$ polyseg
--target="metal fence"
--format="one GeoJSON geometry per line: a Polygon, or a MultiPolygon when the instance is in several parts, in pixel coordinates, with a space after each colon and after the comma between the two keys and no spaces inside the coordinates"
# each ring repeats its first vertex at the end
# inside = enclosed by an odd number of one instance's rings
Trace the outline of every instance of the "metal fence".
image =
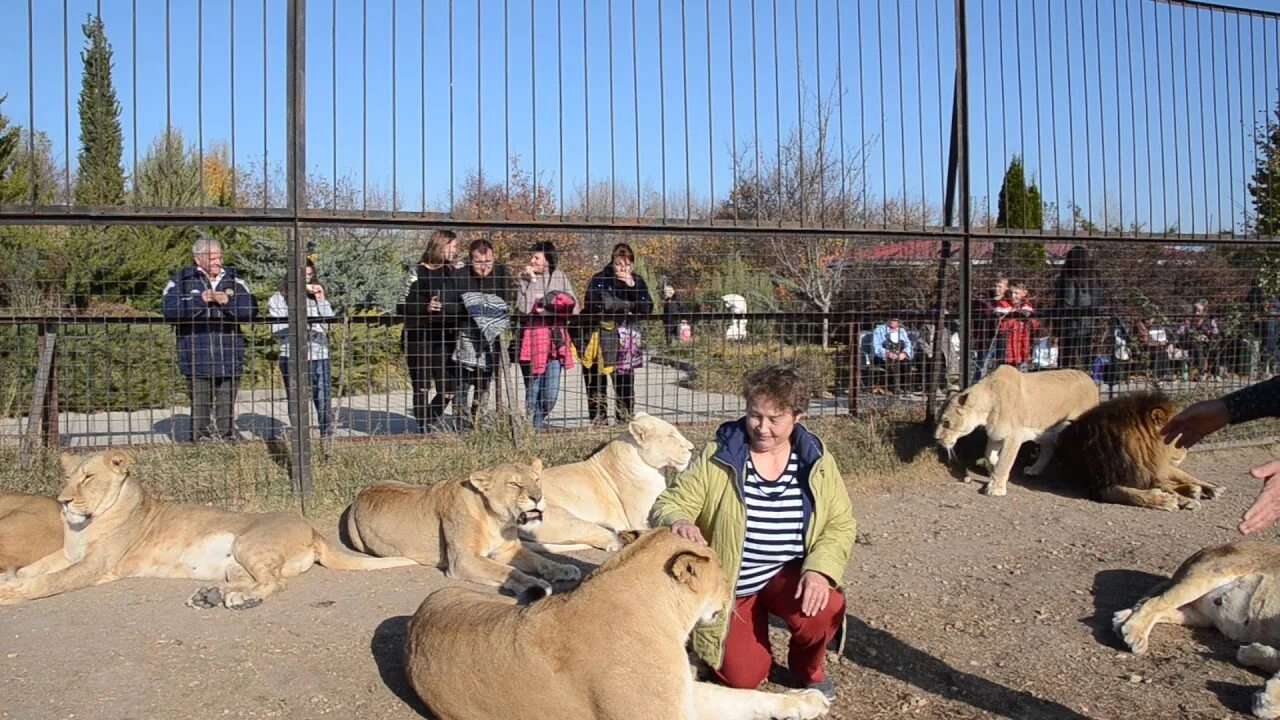
{"type": "MultiPolygon", "coordinates": [[[[512,278],[513,306],[535,243],[552,242],[577,303],[562,323],[575,367],[561,377],[550,425],[579,428],[642,410],[681,423],[737,417],[742,372],[771,361],[795,362],[815,383],[814,413],[845,413],[907,403],[927,416],[948,387],[963,385],[994,363],[1085,368],[1112,394],[1154,384],[1187,397],[1212,396],[1274,372],[1280,316],[1275,158],[1280,152],[1280,14],[1203,3],[1135,0],[841,2],[770,0],[555,2],[497,0],[348,3],[293,0],[169,3],[139,10],[134,2],[65,1],[0,7],[0,42],[27,60],[0,67],[0,286],[0,443],[36,438],[71,446],[186,441],[197,435],[176,339],[193,326],[163,314],[165,282],[192,262],[193,241],[213,237],[257,303],[255,316],[217,327],[244,342],[244,364],[234,370],[236,436],[290,439],[296,488],[308,490],[312,432],[322,431],[315,410],[331,409],[324,433],[347,437],[462,431],[479,421],[458,397],[439,416],[414,402],[433,378],[449,391],[463,375],[429,368],[455,362],[456,328],[478,328],[458,293],[438,312],[404,303],[408,281],[435,230],[457,231],[460,286],[474,283],[469,243],[487,239],[512,278]],[[607,306],[618,242],[634,248],[633,275],[647,281],[649,305],[607,306]],[[612,370],[618,322],[644,340],[643,366],[612,370]],[[280,360],[280,345],[307,346],[322,327],[330,349],[328,366],[280,360]],[[997,317],[992,289],[999,276],[1026,291],[1029,312],[997,317]],[[334,315],[307,317],[309,256],[334,315]],[[404,322],[452,328],[427,346],[402,342],[404,322]],[[302,382],[316,368],[329,383],[302,382]]],[[[485,404],[496,420],[528,418],[527,387],[550,382],[520,362],[529,328],[558,325],[517,305],[485,404]]]]}

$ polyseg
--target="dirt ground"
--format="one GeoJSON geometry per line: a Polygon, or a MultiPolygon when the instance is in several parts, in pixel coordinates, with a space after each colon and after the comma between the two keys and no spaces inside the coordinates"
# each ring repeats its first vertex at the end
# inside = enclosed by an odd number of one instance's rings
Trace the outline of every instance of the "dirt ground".
{"type": "MultiPolygon", "coordinates": [[[[1040,483],[1014,482],[1006,498],[981,497],[975,485],[942,478],[886,494],[854,496],[861,535],[847,574],[850,638],[843,655],[829,665],[840,691],[831,718],[1033,718],[1037,719],[1242,718],[1263,678],[1232,663],[1233,645],[1211,631],[1158,627],[1148,657],[1135,658],[1119,650],[1108,625],[1113,610],[1127,606],[1198,547],[1235,538],[1234,524],[1258,487],[1244,472],[1269,456],[1265,448],[1192,455],[1184,466],[1194,474],[1228,485],[1227,495],[1196,510],[1167,513],[1091,503],[1040,483]]],[[[397,720],[420,717],[420,707],[403,681],[400,652],[406,618],[442,579],[431,569],[408,568],[369,574],[313,569],[258,609],[242,612],[190,610],[182,604],[197,584],[189,581],[131,580],[0,610],[0,718],[349,718],[397,720]]]]}

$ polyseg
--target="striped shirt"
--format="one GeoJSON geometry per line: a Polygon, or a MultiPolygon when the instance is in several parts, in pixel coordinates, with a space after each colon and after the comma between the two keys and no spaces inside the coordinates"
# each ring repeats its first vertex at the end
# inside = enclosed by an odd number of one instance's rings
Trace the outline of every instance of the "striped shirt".
{"type": "Polygon", "coordinates": [[[788,562],[804,556],[803,494],[798,477],[798,459],[793,451],[781,476],[775,481],[771,482],[761,477],[748,457],[744,482],[744,496],[746,511],[746,527],[741,565],[734,596],[741,597],[756,594],[788,562]]]}

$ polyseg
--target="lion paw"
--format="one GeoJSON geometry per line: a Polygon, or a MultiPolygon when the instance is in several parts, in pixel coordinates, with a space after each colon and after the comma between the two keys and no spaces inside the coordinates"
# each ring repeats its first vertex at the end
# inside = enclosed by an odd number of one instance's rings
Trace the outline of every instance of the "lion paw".
{"type": "Polygon", "coordinates": [[[1274,677],[1267,681],[1263,689],[1259,691],[1253,696],[1252,713],[1259,718],[1269,719],[1280,717],[1280,678],[1274,677]]]}
{"type": "Polygon", "coordinates": [[[1217,499],[1221,498],[1224,492],[1224,488],[1220,486],[1206,486],[1208,485],[1202,487],[1202,497],[1205,499],[1217,499]]]}
{"type": "Polygon", "coordinates": [[[1132,654],[1139,655],[1145,653],[1147,646],[1147,638],[1134,627],[1133,619],[1134,611],[1130,609],[1124,609],[1115,613],[1113,617],[1113,628],[1122,641],[1132,654]]]}
{"type": "Polygon", "coordinates": [[[185,605],[189,607],[197,609],[211,609],[222,606],[224,599],[220,588],[214,586],[200,588],[194,592],[185,605]]]}
{"type": "Polygon", "coordinates": [[[224,602],[224,606],[229,609],[238,610],[252,609],[262,604],[263,599],[259,597],[251,596],[241,592],[231,592],[226,594],[224,602]]]}
{"type": "Polygon", "coordinates": [[[783,696],[785,700],[781,709],[786,712],[777,716],[789,720],[809,720],[825,714],[829,711],[831,702],[822,692],[812,689],[791,690],[783,696]]]}
{"type": "Polygon", "coordinates": [[[1260,643],[1252,643],[1240,647],[1237,651],[1237,661],[1244,665],[1252,667],[1268,667],[1274,665],[1278,654],[1277,650],[1271,646],[1260,643]]]}
{"type": "Polygon", "coordinates": [[[553,588],[551,584],[540,579],[536,578],[532,578],[532,582],[524,585],[509,585],[507,586],[515,596],[518,604],[529,604],[548,597],[553,594],[553,588]]]}
{"type": "Polygon", "coordinates": [[[1200,509],[1201,505],[1200,500],[1193,499],[1189,499],[1181,503],[1179,507],[1184,510],[1196,510],[1200,509]]]}
{"type": "Polygon", "coordinates": [[[987,483],[981,490],[980,492],[985,495],[994,497],[1001,496],[1005,496],[1007,493],[1007,487],[1003,484],[998,484],[993,481],[987,483]]]}
{"type": "Polygon", "coordinates": [[[19,582],[4,580],[0,582],[0,605],[12,605],[22,602],[23,598],[18,592],[19,582]]]}
{"type": "Polygon", "coordinates": [[[579,570],[576,566],[565,564],[556,564],[550,568],[544,573],[544,577],[552,582],[574,582],[580,579],[581,575],[579,570]]]}

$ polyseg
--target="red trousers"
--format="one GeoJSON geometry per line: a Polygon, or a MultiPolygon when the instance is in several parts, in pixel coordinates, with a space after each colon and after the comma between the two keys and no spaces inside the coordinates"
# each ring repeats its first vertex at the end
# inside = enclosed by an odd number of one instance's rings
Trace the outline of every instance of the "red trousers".
{"type": "Polygon", "coordinates": [[[802,572],[800,561],[786,564],[757,594],[736,599],[726,638],[722,667],[715,671],[720,682],[732,688],[754,689],[768,676],[772,663],[768,632],[768,618],[771,613],[786,622],[791,634],[788,657],[788,667],[799,682],[806,685],[819,682],[825,678],[825,648],[842,626],[846,603],[842,592],[832,587],[826,608],[810,618],[801,614],[801,600],[796,597],[802,572]]]}

